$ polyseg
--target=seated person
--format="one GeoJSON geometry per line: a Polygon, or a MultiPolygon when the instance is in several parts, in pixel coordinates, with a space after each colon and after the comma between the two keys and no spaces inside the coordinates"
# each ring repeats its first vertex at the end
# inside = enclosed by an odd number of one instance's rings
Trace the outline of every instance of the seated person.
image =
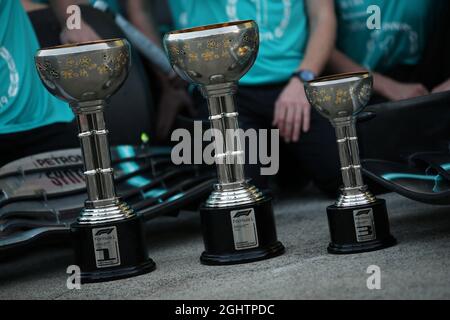
{"type": "Polygon", "coordinates": [[[365,69],[373,71],[374,79],[374,92],[384,100],[400,100],[428,94],[431,91],[436,92],[450,90],[450,82],[446,81],[449,75],[441,79],[439,84],[427,85],[428,78],[433,76],[433,72],[429,68],[427,77],[418,77],[416,70],[418,66],[424,58],[429,41],[433,34],[439,30],[434,26],[442,11],[446,1],[412,0],[362,0],[358,1],[348,0],[336,0],[336,13],[338,21],[338,33],[336,49],[332,53],[329,65],[329,72],[334,73],[350,72],[365,69]],[[371,16],[378,18],[376,11],[368,13],[368,8],[373,5],[379,6],[380,28],[369,28],[371,16]]]}
{"type": "MultiPolygon", "coordinates": [[[[81,16],[81,25],[80,29],[69,30],[66,25],[66,20],[68,16],[66,11],[68,6],[75,4],[78,5],[85,5],[89,4],[94,5],[97,0],[22,0],[27,11],[34,10],[38,8],[43,8],[42,4],[50,4],[54,11],[62,27],[61,38],[61,43],[76,43],[100,40],[101,38],[93,28],[81,16]]],[[[108,9],[115,14],[119,13],[123,15],[126,14],[134,25],[143,32],[146,32],[147,26],[145,26],[151,22],[145,14],[142,0],[129,1],[111,0],[102,0],[108,5],[108,9]]],[[[157,43],[160,39],[154,38],[152,40],[157,43]]],[[[148,36],[152,37],[153,33],[148,36]]]]}
{"type": "MultiPolygon", "coordinates": [[[[157,115],[151,115],[152,119],[152,127],[150,135],[155,137],[158,142],[166,142],[169,135],[169,131],[174,124],[176,115],[180,112],[185,109],[192,115],[194,113],[192,101],[186,91],[184,81],[180,87],[180,81],[174,81],[158,71],[155,67],[146,61],[144,61],[146,71],[150,77],[150,84],[152,95],[156,103],[157,115]]],[[[111,37],[112,32],[104,29],[105,23],[104,19],[95,18],[94,10],[89,10],[82,6],[81,28],[70,30],[67,28],[66,21],[68,17],[66,10],[69,5],[76,4],[80,5],[95,4],[96,0],[22,0],[32,8],[35,4],[49,3],[55,15],[50,17],[54,24],[56,15],[59,26],[57,31],[50,35],[43,28],[48,29],[48,24],[42,24],[40,21],[44,19],[49,19],[43,12],[36,14],[35,22],[35,27],[43,31],[37,34],[45,34],[44,38],[42,42],[49,42],[48,37],[58,37],[61,43],[75,43],[99,40],[106,36],[111,37]],[[91,16],[90,22],[85,20],[91,16]],[[98,30],[104,30],[100,35],[98,30]]],[[[154,32],[153,22],[149,10],[150,4],[144,0],[104,0],[108,5],[110,10],[114,13],[119,13],[126,16],[133,25],[157,45],[162,47],[160,35],[154,32]]],[[[117,117],[117,120],[111,119],[112,123],[121,119],[117,117]]],[[[123,125],[127,127],[133,124],[129,123],[123,125]]],[[[135,71],[131,72],[143,72],[143,70],[135,71]]],[[[53,38],[52,43],[56,42],[53,38]]],[[[140,65],[138,69],[142,69],[140,65]]]]}
{"type": "MultiPolygon", "coordinates": [[[[241,81],[237,96],[237,102],[241,129],[266,129],[279,128],[288,157],[295,161],[295,173],[301,170],[303,178],[312,179],[323,189],[336,192],[339,179],[339,162],[334,132],[330,124],[312,109],[306,98],[302,81],[310,80],[321,73],[328,59],[334,44],[335,34],[335,21],[333,0],[294,0],[289,3],[285,1],[266,1],[266,6],[258,6],[257,2],[249,0],[235,1],[231,2],[226,0],[210,1],[195,0],[189,1],[169,0],[176,29],[180,29],[235,20],[256,20],[260,29],[260,51],[255,65],[241,81]]],[[[258,187],[267,188],[268,176],[260,176],[260,165],[246,165],[247,174],[258,187]]],[[[206,100],[199,98],[199,102],[204,104],[206,100]]]]}
{"type": "Polygon", "coordinates": [[[34,55],[39,47],[37,39],[31,24],[20,2],[21,1],[0,0],[0,145],[2,149],[0,153],[0,166],[21,157],[36,153],[62,148],[75,147],[79,144],[76,134],[76,126],[73,122],[74,116],[68,105],[54,97],[45,89],[40,80],[34,64],[34,55]]]}

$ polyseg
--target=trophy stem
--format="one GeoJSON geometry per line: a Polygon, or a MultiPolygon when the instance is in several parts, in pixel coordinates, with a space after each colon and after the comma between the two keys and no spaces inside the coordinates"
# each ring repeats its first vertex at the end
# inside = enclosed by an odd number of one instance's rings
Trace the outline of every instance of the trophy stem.
{"type": "Polygon", "coordinates": [[[238,86],[234,83],[225,83],[201,87],[203,95],[207,99],[216,152],[215,159],[218,175],[218,184],[215,185],[214,190],[200,211],[201,217],[205,249],[201,257],[201,263],[209,265],[220,265],[245,263],[274,257],[284,253],[284,247],[277,239],[271,198],[265,195],[245,179],[244,167],[245,157],[241,142],[241,131],[239,127],[234,95],[238,86]]]}
{"type": "Polygon", "coordinates": [[[335,124],[336,134],[341,165],[341,171],[343,180],[344,188],[349,189],[359,188],[364,186],[361,170],[361,167],[359,155],[359,149],[355,123],[353,120],[349,122],[335,124]]]}
{"type": "Polygon", "coordinates": [[[237,90],[237,85],[233,82],[228,83],[212,85],[201,87],[202,93],[207,100],[209,109],[211,125],[213,132],[216,153],[215,160],[218,176],[218,184],[215,185],[215,189],[209,198],[206,203],[206,207],[225,207],[249,204],[264,200],[264,195],[254,186],[249,184],[245,177],[244,166],[245,160],[241,140],[238,119],[238,113],[236,112],[234,95],[237,90]]]}
{"type": "Polygon", "coordinates": [[[234,96],[236,89],[236,85],[232,83],[231,84],[221,85],[215,90],[209,90],[205,88],[203,91],[208,102],[211,126],[214,131],[213,132],[216,147],[215,162],[217,166],[218,178],[219,184],[241,184],[245,182],[244,169],[244,156],[239,135],[238,113],[236,112],[234,96]]]}
{"type": "Polygon", "coordinates": [[[341,165],[341,172],[343,180],[343,187],[341,190],[342,193],[336,204],[339,207],[345,207],[368,204],[376,201],[376,199],[370,192],[364,183],[362,175],[357,134],[355,120],[348,120],[350,121],[339,122],[337,121],[333,124],[335,128],[341,165]]]}
{"type": "Polygon", "coordinates": [[[104,111],[105,101],[97,101],[89,103],[81,103],[71,106],[76,115],[79,129],[79,137],[84,160],[85,170],[84,175],[85,175],[88,198],[86,202],[85,209],[79,218],[79,222],[85,224],[103,223],[120,220],[134,216],[133,212],[126,204],[120,203],[116,193],[114,182],[114,170],[112,169],[110,151],[108,138],[103,109],[104,111]]]}

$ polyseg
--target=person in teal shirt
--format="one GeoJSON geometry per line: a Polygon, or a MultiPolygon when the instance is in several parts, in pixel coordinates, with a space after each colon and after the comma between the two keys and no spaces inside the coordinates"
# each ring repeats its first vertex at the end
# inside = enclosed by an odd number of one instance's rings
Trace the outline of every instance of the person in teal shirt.
{"type": "Polygon", "coordinates": [[[336,0],[336,12],[338,23],[338,33],[336,49],[332,55],[330,62],[331,72],[346,72],[359,70],[363,68],[372,71],[374,75],[374,92],[390,100],[398,100],[428,94],[428,89],[421,83],[406,83],[393,79],[396,73],[404,73],[404,70],[411,70],[420,63],[423,57],[434,21],[438,18],[441,0],[434,1],[426,0],[336,0]]]}
{"type": "Polygon", "coordinates": [[[0,124],[0,134],[5,134],[28,130],[58,122],[71,122],[74,117],[68,105],[50,95],[42,84],[35,69],[33,57],[39,46],[32,27],[19,1],[0,0],[0,7],[0,124]]]}
{"type": "MultiPolygon", "coordinates": [[[[192,100],[185,89],[184,85],[179,85],[180,81],[173,81],[165,74],[161,72],[149,62],[146,69],[151,70],[151,76],[155,78],[155,83],[157,83],[156,105],[157,113],[155,117],[155,125],[156,129],[155,138],[158,142],[165,142],[169,139],[170,130],[173,126],[175,122],[177,113],[183,110],[192,115],[194,113],[192,100]]],[[[51,10],[54,14],[61,29],[59,40],[62,44],[78,43],[101,40],[103,38],[96,32],[104,29],[105,21],[99,20],[95,22],[91,20],[89,22],[96,25],[94,29],[86,20],[83,12],[90,16],[85,10],[87,4],[94,4],[96,0],[37,0],[48,3],[51,10]],[[71,5],[80,5],[82,14],[81,17],[80,28],[69,30],[66,23],[68,18],[67,9],[71,5]]],[[[149,8],[157,5],[161,7],[159,2],[152,2],[149,0],[106,0],[113,12],[118,12],[125,16],[130,23],[140,31],[154,43],[162,48],[161,37],[159,33],[154,31],[154,25],[149,8]]],[[[21,0],[28,5],[31,11],[36,4],[35,0],[21,0]]],[[[46,5],[44,8],[36,8],[39,14],[45,14],[43,10],[48,9],[46,5]]],[[[49,35],[48,38],[55,38],[55,34],[49,35]]],[[[44,36],[43,42],[47,42],[44,36]]],[[[50,19],[54,20],[52,14],[50,19]]]]}
{"type": "MultiPolygon", "coordinates": [[[[181,29],[204,25],[241,20],[255,20],[259,26],[260,36],[260,50],[255,64],[245,77],[241,79],[237,97],[237,104],[240,117],[240,124],[243,129],[267,129],[278,128],[285,143],[282,147],[287,151],[282,157],[293,159],[296,164],[296,172],[301,171],[304,179],[312,178],[320,187],[330,186],[329,190],[336,191],[339,172],[335,138],[331,126],[312,109],[306,98],[302,82],[310,80],[322,73],[334,45],[335,33],[334,0],[216,0],[212,1],[194,0],[168,0],[176,29],[181,29]]],[[[256,185],[262,188],[267,187],[268,178],[260,175],[260,165],[247,165],[245,169],[256,185]]],[[[198,98],[198,104],[205,100],[198,98]]]]}
{"type": "MultiPolygon", "coordinates": [[[[50,135],[65,131],[60,128],[70,128],[70,133],[74,127],[72,123],[74,116],[68,105],[54,97],[43,87],[36,70],[33,57],[39,47],[35,34],[28,17],[22,7],[20,1],[0,0],[0,145],[2,149],[0,156],[0,163],[10,159],[16,153],[25,152],[23,143],[27,140],[17,138],[28,134],[37,139],[33,141],[43,146],[49,143],[48,138],[38,142],[37,136],[44,133],[50,135]],[[57,131],[53,130],[55,126],[59,128],[57,131]]],[[[54,142],[59,141],[56,136],[54,142]]],[[[35,150],[36,145],[30,147],[35,150]]],[[[71,141],[70,136],[66,141],[71,141]]]]}

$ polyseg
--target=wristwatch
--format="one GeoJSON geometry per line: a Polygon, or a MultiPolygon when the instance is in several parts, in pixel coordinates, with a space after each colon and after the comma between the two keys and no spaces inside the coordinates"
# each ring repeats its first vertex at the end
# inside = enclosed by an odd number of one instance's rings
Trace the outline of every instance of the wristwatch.
{"type": "Polygon", "coordinates": [[[295,71],[292,75],[291,77],[295,77],[299,78],[302,82],[307,82],[315,79],[316,78],[316,74],[313,71],[305,69],[300,69],[302,70],[295,71]]]}

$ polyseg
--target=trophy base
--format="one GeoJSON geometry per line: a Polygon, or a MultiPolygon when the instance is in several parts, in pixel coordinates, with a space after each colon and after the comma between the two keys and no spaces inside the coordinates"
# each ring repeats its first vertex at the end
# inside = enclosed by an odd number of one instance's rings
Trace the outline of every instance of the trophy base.
{"type": "Polygon", "coordinates": [[[255,203],[233,207],[219,208],[202,207],[200,210],[205,251],[201,256],[200,260],[202,264],[209,265],[227,265],[248,263],[271,258],[278,256],[284,253],[285,249],[281,242],[277,240],[275,221],[273,213],[271,198],[266,198],[255,203]]]}
{"type": "Polygon", "coordinates": [[[328,252],[332,254],[353,254],[378,250],[390,247],[396,244],[396,240],[391,234],[385,200],[377,198],[376,202],[366,205],[350,207],[338,207],[334,205],[327,208],[329,226],[331,237],[331,242],[328,248],[328,252]]]}
{"type": "Polygon", "coordinates": [[[138,216],[125,220],[93,225],[89,225],[76,223],[71,226],[71,231],[75,253],[76,263],[81,271],[81,284],[112,281],[136,276],[148,273],[156,269],[155,263],[148,257],[141,220],[138,216]]]}

